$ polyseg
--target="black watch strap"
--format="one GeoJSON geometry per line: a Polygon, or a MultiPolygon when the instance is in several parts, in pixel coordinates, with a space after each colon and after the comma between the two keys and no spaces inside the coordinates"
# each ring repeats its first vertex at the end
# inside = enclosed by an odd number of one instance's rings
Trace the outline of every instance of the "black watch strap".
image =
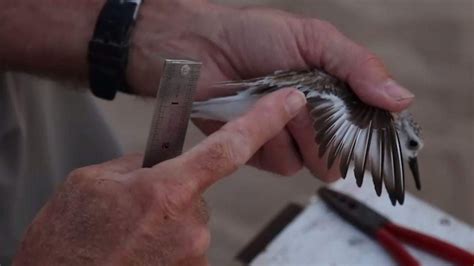
{"type": "Polygon", "coordinates": [[[126,71],[128,60],[131,30],[135,21],[138,10],[142,0],[107,0],[98,18],[92,39],[89,43],[88,51],[89,73],[90,88],[94,95],[98,97],[110,100],[114,98],[118,90],[129,93],[129,89],[126,78],[126,71]]]}

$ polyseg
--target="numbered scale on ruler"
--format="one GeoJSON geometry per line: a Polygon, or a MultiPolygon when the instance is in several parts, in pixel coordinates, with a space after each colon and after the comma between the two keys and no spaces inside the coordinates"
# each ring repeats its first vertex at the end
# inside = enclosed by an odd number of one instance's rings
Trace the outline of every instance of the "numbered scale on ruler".
{"type": "Polygon", "coordinates": [[[156,104],[149,135],[143,165],[143,167],[151,167],[161,162],[175,157],[181,154],[187,129],[189,119],[192,107],[193,99],[197,84],[200,72],[201,63],[196,61],[167,59],[165,61],[162,75],[156,97],[156,104]]]}

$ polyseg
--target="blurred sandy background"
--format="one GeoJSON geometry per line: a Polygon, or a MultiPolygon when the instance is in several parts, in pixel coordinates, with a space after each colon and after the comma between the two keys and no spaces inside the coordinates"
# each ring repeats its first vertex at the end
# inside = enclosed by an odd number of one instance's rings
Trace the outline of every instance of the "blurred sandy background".
{"type": "MultiPolygon", "coordinates": [[[[330,21],[351,38],[365,45],[382,57],[397,80],[415,92],[417,98],[412,110],[424,129],[425,148],[419,158],[424,190],[415,193],[411,178],[407,180],[408,188],[417,196],[469,223],[474,225],[474,30],[474,0],[392,0],[388,1],[366,0],[222,0],[217,2],[236,5],[267,5],[330,21]]],[[[235,253],[287,203],[293,201],[305,202],[321,183],[304,171],[291,178],[278,177],[255,169],[245,168],[214,186],[206,195],[212,211],[211,227],[213,240],[210,256],[213,265],[229,265],[235,253]]],[[[121,95],[115,102],[98,101],[111,125],[114,129],[127,152],[144,150],[154,102],[121,95]]],[[[186,147],[196,144],[204,136],[192,125],[189,130],[186,147]]]]}

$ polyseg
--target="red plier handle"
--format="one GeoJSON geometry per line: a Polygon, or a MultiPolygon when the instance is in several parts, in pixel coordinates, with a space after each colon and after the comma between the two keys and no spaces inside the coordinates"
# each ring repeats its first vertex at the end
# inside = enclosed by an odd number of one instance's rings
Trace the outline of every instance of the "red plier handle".
{"type": "Polygon", "coordinates": [[[338,213],[343,218],[370,236],[376,238],[380,244],[384,246],[386,250],[390,252],[400,265],[413,266],[421,264],[404,248],[400,241],[402,241],[425,250],[437,256],[453,262],[457,265],[465,265],[474,266],[474,254],[471,253],[448,243],[427,235],[400,226],[393,223],[388,219],[363,203],[345,194],[326,188],[321,188],[318,192],[322,199],[338,213]]]}
{"type": "Polygon", "coordinates": [[[388,250],[397,261],[401,265],[413,266],[421,264],[411,255],[407,251],[401,244],[399,240],[401,240],[414,246],[418,247],[446,260],[454,262],[457,265],[467,265],[471,266],[474,265],[474,255],[453,245],[430,236],[402,227],[392,223],[387,223],[377,231],[376,236],[377,240],[388,250]]]}

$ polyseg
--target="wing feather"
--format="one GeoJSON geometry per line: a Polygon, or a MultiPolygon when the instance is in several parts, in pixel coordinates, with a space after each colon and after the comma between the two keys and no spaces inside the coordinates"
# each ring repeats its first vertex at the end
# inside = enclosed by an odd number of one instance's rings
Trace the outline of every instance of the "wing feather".
{"type": "Polygon", "coordinates": [[[330,169],[332,166],[334,162],[338,157],[341,152],[345,140],[350,128],[350,123],[344,122],[339,131],[335,134],[336,138],[334,144],[331,148],[328,154],[327,168],[330,169]]]}
{"type": "Polygon", "coordinates": [[[398,134],[395,128],[392,126],[390,129],[392,136],[393,145],[392,149],[393,153],[393,162],[395,178],[396,192],[396,196],[400,204],[403,204],[404,200],[404,192],[405,188],[404,177],[404,173],[403,160],[400,141],[398,134]]]}
{"type": "Polygon", "coordinates": [[[372,138],[370,147],[369,158],[369,162],[370,168],[375,190],[378,196],[380,196],[382,192],[383,178],[383,164],[384,156],[383,149],[384,151],[383,144],[384,146],[383,139],[383,131],[379,129],[374,129],[372,133],[372,138]]]}
{"type": "Polygon", "coordinates": [[[393,148],[393,142],[391,136],[391,134],[388,129],[384,129],[384,143],[387,145],[384,145],[384,158],[385,158],[383,166],[383,172],[384,170],[383,176],[385,187],[388,193],[390,199],[393,205],[395,205],[397,200],[396,193],[396,185],[394,169],[393,163],[394,159],[392,148],[393,148]]]}
{"type": "Polygon", "coordinates": [[[372,122],[370,120],[368,128],[360,129],[361,132],[358,139],[353,157],[354,163],[354,173],[357,183],[359,187],[362,185],[364,176],[367,158],[370,146],[370,142],[372,133],[372,125],[371,127],[372,122]]]}
{"type": "Polygon", "coordinates": [[[344,145],[344,146],[341,152],[341,156],[340,171],[343,178],[347,177],[347,172],[351,162],[352,154],[353,153],[357,138],[360,133],[359,129],[355,126],[351,126],[349,130],[350,130],[350,134],[347,140],[348,140],[344,145]]]}
{"type": "Polygon", "coordinates": [[[371,137],[372,133],[372,121],[374,114],[374,108],[368,106],[359,107],[365,109],[363,113],[357,119],[361,132],[357,141],[355,148],[355,152],[353,156],[354,164],[354,175],[356,179],[357,184],[359,187],[362,185],[365,171],[367,158],[370,146],[371,137]]]}
{"type": "Polygon", "coordinates": [[[322,157],[330,147],[332,147],[336,137],[337,137],[337,131],[340,130],[345,121],[344,120],[343,114],[340,114],[326,131],[320,131],[316,137],[316,138],[321,140],[320,141],[319,152],[319,157],[322,157]]]}

